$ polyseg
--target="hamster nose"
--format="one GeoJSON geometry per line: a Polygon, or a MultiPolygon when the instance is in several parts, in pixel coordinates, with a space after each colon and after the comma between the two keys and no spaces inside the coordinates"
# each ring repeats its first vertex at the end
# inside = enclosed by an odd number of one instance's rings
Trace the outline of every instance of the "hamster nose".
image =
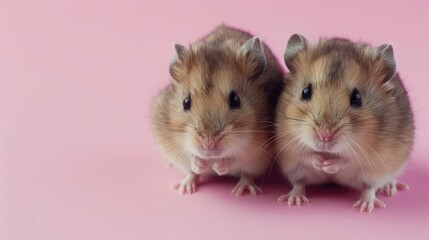
{"type": "Polygon", "coordinates": [[[333,139],[333,135],[332,133],[327,131],[322,131],[324,132],[319,132],[318,135],[320,141],[327,142],[331,142],[333,139]]]}
{"type": "Polygon", "coordinates": [[[201,139],[201,143],[202,147],[206,150],[212,150],[217,148],[218,146],[219,140],[220,140],[219,136],[214,136],[216,137],[205,137],[201,139]]]}

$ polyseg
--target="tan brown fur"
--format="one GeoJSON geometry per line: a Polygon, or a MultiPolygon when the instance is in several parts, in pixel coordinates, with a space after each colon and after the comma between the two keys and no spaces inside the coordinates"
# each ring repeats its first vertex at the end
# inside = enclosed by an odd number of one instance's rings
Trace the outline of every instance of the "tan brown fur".
{"type": "Polygon", "coordinates": [[[292,57],[286,58],[286,62],[292,72],[287,77],[287,87],[280,98],[277,113],[277,132],[280,137],[277,145],[279,152],[278,160],[283,172],[293,184],[298,183],[303,185],[333,182],[363,190],[367,188],[377,189],[390,182],[402,171],[413,144],[414,132],[413,116],[407,94],[398,75],[385,59],[380,57],[380,50],[363,43],[355,43],[345,39],[321,39],[316,45],[303,42],[304,48],[292,57]],[[344,159],[342,168],[336,174],[330,174],[314,169],[309,162],[318,154],[325,155],[325,158],[333,158],[344,159]],[[316,130],[325,128],[335,132],[335,145],[329,152],[318,152],[313,145],[316,130]],[[354,88],[358,89],[362,96],[362,107],[354,108],[350,106],[350,96],[354,88]],[[303,101],[301,97],[302,91],[311,82],[313,93],[311,101],[303,101]]]}
{"type": "Polygon", "coordinates": [[[254,177],[263,175],[272,156],[270,147],[265,146],[268,140],[273,135],[273,115],[278,96],[282,89],[283,84],[282,80],[283,72],[280,66],[268,48],[264,45],[266,64],[262,66],[252,54],[240,52],[241,46],[253,37],[245,32],[225,26],[220,26],[208,35],[190,46],[188,50],[171,63],[170,72],[173,79],[171,84],[157,97],[153,106],[152,117],[152,125],[159,144],[167,160],[179,168],[188,176],[193,174],[191,167],[192,162],[197,156],[201,137],[214,137],[217,133],[222,136],[221,147],[230,150],[220,159],[213,159],[207,160],[210,164],[224,160],[229,161],[231,170],[228,175],[254,177]],[[233,90],[240,96],[241,105],[240,109],[230,109],[228,102],[229,93],[233,90]],[[190,96],[192,100],[191,111],[185,112],[182,105],[184,98],[190,96]]]}

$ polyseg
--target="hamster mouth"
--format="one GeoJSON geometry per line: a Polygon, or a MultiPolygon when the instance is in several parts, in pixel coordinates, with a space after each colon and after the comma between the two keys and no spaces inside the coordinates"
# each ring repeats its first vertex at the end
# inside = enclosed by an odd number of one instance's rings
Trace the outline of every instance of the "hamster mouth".
{"type": "Polygon", "coordinates": [[[322,152],[332,152],[334,150],[335,146],[335,142],[329,142],[319,141],[315,141],[314,144],[314,150],[322,152]]]}
{"type": "Polygon", "coordinates": [[[217,159],[225,157],[224,155],[223,157],[223,153],[222,149],[214,149],[210,150],[202,149],[199,152],[198,157],[202,159],[217,159]]]}

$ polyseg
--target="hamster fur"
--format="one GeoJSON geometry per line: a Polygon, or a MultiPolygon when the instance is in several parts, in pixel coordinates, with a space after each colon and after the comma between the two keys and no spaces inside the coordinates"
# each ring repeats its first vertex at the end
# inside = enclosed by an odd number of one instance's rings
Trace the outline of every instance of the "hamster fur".
{"type": "Polygon", "coordinates": [[[174,165],[186,175],[184,179],[172,187],[183,193],[195,192],[198,176],[202,174],[212,174],[236,176],[240,178],[232,193],[240,196],[246,188],[253,194],[261,193],[261,189],[254,184],[254,178],[263,175],[273,158],[272,146],[265,146],[274,133],[274,119],[275,107],[283,86],[284,74],[281,66],[266,45],[261,43],[260,39],[243,31],[222,25],[206,36],[193,44],[188,48],[175,43],[176,56],[170,64],[171,83],[155,100],[152,111],[152,127],[160,147],[167,161],[174,165]]]}
{"type": "Polygon", "coordinates": [[[294,187],[289,193],[280,197],[278,201],[286,201],[291,205],[298,205],[309,201],[305,196],[305,185],[332,182],[361,190],[360,199],[352,206],[371,213],[375,206],[385,207],[384,203],[377,199],[376,192],[382,192],[389,196],[395,194],[397,189],[407,189],[407,185],[395,180],[396,176],[402,171],[409,156],[413,144],[414,132],[414,120],[407,93],[396,70],[396,66],[392,45],[386,44],[376,47],[339,38],[325,39],[311,45],[303,36],[296,34],[289,39],[284,57],[286,64],[290,71],[286,78],[287,86],[280,97],[276,117],[278,161],[282,171],[294,187]]]}

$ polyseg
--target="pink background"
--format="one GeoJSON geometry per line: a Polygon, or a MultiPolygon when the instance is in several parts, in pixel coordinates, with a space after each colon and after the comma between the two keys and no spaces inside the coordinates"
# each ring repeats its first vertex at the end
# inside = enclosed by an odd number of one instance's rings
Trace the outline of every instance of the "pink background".
{"type": "Polygon", "coordinates": [[[219,0],[206,2],[198,1],[92,1],[84,0],[66,1],[42,0],[36,1],[0,0],[0,240],[40,239],[77,239],[81,240],[110,239],[310,239],[429,239],[429,137],[428,67],[429,45],[429,1],[373,1],[365,0],[349,2],[339,0],[317,1],[239,1],[219,0]],[[371,214],[361,214],[350,208],[358,193],[345,189],[326,187],[309,189],[310,206],[292,208],[276,203],[276,198],[288,190],[286,185],[264,183],[265,194],[255,197],[247,195],[236,199],[228,193],[235,183],[228,180],[210,181],[200,187],[197,193],[191,196],[182,196],[168,187],[183,177],[176,169],[166,167],[152,138],[149,126],[149,109],[154,96],[169,82],[168,65],[173,55],[172,43],[190,44],[222,22],[248,30],[260,36],[281,59],[288,39],[295,31],[314,41],[320,36],[340,36],[368,41],[376,45],[388,42],[393,43],[398,68],[411,95],[417,122],[416,144],[408,168],[400,178],[410,184],[411,190],[390,198],[382,197],[388,207],[383,210],[378,209],[371,214]]]}

